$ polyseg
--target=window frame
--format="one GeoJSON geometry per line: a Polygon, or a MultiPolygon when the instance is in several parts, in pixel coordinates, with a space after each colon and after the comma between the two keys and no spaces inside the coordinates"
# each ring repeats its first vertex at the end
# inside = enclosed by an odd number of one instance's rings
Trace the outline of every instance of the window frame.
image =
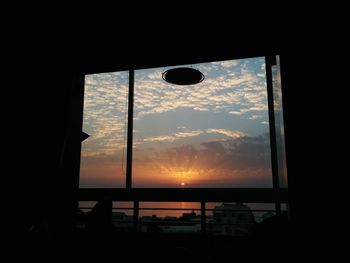
{"type": "MultiPolygon", "coordinates": [[[[90,189],[92,188],[79,189],[79,200],[86,201],[94,199],[97,200],[102,196],[125,201],[133,200],[134,201],[189,201],[209,202],[220,201],[235,201],[263,203],[272,202],[276,203],[276,212],[281,213],[281,203],[288,203],[287,196],[288,189],[281,189],[279,182],[276,136],[276,134],[273,88],[272,67],[276,65],[276,56],[265,56],[266,83],[267,93],[267,100],[269,123],[270,149],[271,153],[272,184],[272,188],[200,188],[146,188],[140,189],[132,187],[132,172],[133,150],[133,126],[135,69],[128,70],[129,74],[128,105],[127,147],[126,169],[125,178],[125,188],[103,189],[90,189]]],[[[83,119],[83,107],[80,107],[81,119],[81,124],[83,119]]],[[[81,92],[83,97],[80,101],[83,105],[84,97],[84,92],[81,92]]],[[[79,151],[79,168],[80,164],[81,145],[79,151]]],[[[84,82],[80,82],[79,85],[83,85],[82,89],[84,90],[84,82]]],[[[78,168],[78,179],[80,176],[80,171],[78,168]]],[[[82,131],[82,124],[80,128],[82,131]]]]}

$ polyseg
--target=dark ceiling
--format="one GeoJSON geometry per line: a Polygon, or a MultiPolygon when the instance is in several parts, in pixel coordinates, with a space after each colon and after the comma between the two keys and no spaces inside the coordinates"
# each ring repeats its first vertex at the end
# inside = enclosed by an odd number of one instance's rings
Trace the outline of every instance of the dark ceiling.
{"type": "MultiPolygon", "coordinates": [[[[172,66],[175,65],[200,63],[214,61],[254,57],[261,56],[279,54],[283,53],[284,51],[279,43],[265,44],[261,41],[257,43],[252,42],[236,41],[232,39],[209,45],[203,45],[203,40],[199,41],[185,41],[180,44],[168,43],[167,41],[154,44],[144,45],[138,45],[135,41],[132,45],[124,44],[115,45],[108,43],[97,48],[90,48],[86,47],[71,49],[70,64],[73,70],[84,74],[106,72],[154,67],[172,66]]],[[[62,59],[59,55],[58,59],[62,59]]]]}

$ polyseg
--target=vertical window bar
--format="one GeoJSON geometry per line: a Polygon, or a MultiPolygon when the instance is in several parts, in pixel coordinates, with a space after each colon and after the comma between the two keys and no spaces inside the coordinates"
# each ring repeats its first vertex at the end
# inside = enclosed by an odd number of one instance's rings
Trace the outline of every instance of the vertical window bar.
{"type": "Polygon", "coordinates": [[[132,185],[132,154],[133,148],[132,150],[133,142],[133,118],[134,96],[134,70],[130,70],[129,73],[129,86],[128,107],[128,119],[127,140],[127,162],[126,167],[127,165],[126,174],[126,188],[131,189],[132,185]]]}
{"type": "Polygon", "coordinates": [[[137,232],[138,228],[139,214],[139,201],[137,200],[138,201],[134,201],[133,219],[133,224],[134,232],[137,232]]]}
{"type": "Polygon", "coordinates": [[[71,187],[69,192],[73,197],[66,200],[72,200],[69,202],[70,212],[74,214],[79,205],[76,189],[79,189],[80,171],[81,149],[81,138],[83,122],[84,101],[85,83],[85,76],[81,74],[73,76],[70,89],[69,98],[69,112],[66,112],[67,124],[63,140],[58,170],[63,177],[63,181],[67,186],[71,187]]]}
{"type": "Polygon", "coordinates": [[[202,201],[201,204],[201,233],[204,234],[206,233],[206,216],[205,201],[202,201]]]}
{"type": "Polygon", "coordinates": [[[276,213],[279,214],[281,213],[281,204],[279,198],[279,180],[278,173],[277,150],[276,137],[275,122],[274,107],[273,92],[272,69],[272,67],[275,63],[275,56],[266,56],[265,59],[266,76],[267,92],[268,105],[269,125],[270,136],[271,158],[272,176],[273,186],[275,197],[276,213]]]}

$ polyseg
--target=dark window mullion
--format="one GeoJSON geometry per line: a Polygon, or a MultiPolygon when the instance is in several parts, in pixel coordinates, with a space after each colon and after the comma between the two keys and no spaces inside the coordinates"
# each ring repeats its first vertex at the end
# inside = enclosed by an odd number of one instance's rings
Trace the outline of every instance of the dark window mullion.
{"type": "Polygon", "coordinates": [[[278,173],[277,150],[276,135],[275,120],[274,109],[273,88],[272,71],[272,67],[274,63],[274,56],[266,56],[265,59],[266,76],[267,92],[268,105],[269,125],[270,138],[271,156],[272,178],[273,183],[273,187],[275,194],[275,198],[276,210],[277,214],[281,214],[281,204],[279,198],[279,178],[278,173]]]}
{"type": "Polygon", "coordinates": [[[134,96],[134,70],[130,70],[129,73],[129,86],[128,107],[128,119],[127,140],[127,154],[126,167],[127,165],[126,174],[126,187],[127,189],[131,189],[132,185],[132,162],[133,140],[133,118],[134,96]]]}

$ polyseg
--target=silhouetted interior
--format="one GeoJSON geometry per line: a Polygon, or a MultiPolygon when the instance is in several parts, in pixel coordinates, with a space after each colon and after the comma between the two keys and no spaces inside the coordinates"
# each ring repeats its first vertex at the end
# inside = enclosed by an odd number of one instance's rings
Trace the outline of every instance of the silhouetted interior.
{"type": "MultiPolygon", "coordinates": [[[[298,186],[295,181],[298,176],[295,172],[296,163],[292,143],[293,131],[289,127],[295,124],[291,115],[294,107],[289,95],[295,87],[295,72],[290,54],[276,46],[250,48],[234,43],[229,46],[213,46],[209,49],[194,48],[195,44],[185,52],[164,55],[159,50],[143,48],[136,50],[126,48],[85,54],[80,53],[76,56],[70,55],[62,57],[52,55],[49,69],[40,64],[36,68],[40,75],[31,80],[39,86],[37,92],[44,94],[47,99],[38,99],[33,120],[24,120],[25,124],[37,125],[39,131],[35,136],[41,143],[33,143],[32,147],[37,147],[43,156],[38,157],[28,157],[25,162],[28,162],[27,168],[30,178],[24,178],[25,186],[21,193],[21,201],[25,203],[21,225],[26,241],[64,240],[76,243],[81,249],[84,245],[88,247],[102,240],[112,247],[115,244],[123,244],[118,248],[120,252],[131,246],[136,250],[145,253],[154,249],[169,253],[179,251],[185,256],[195,258],[199,255],[215,258],[223,250],[230,250],[234,248],[245,249],[248,243],[261,244],[267,239],[283,242],[291,238],[291,229],[294,222],[298,221],[297,198],[298,186]],[[82,90],[75,87],[81,87],[86,74],[186,64],[273,55],[280,55],[281,63],[285,133],[288,168],[288,188],[289,214],[284,213],[256,226],[256,234],[249,238],[212,237],[203,235],[194,236],[188,234],[172,236],[166,236],[158,234],[123,233],[113,234],[108,227],[109,212],[104,211],[111,208],[108,197],[115,195],[121,200],[135,200],[142,197],[142,192],[137,193],[126,190],[116,193],[98,195],[98,190],[94,193],[97,199],[104,202],[98,207],[94,208],[92,215],[102,214],[102,217],[91,218],[89,234],[75,231],[75,223],[77,219],[77,200],[90,200],[83,192],[78,192],[79,179],[76,172],[80,165],[75,161],[79,155],[79,147],[73,142],[85,140],[89,135],[79,132],[81,121],[78,113],[82,106],[71,102],[80,99],[82,90]],[[59,66],[65,62],[66,67],[59,66]]],[[[188,200],[199,200],[201,193],[175,193],[174,201],[184,197],[188,200]]],[[[223,190],[220,194],[223,199],[232,200],[231,196],[223,190]]],[[[259,193],[255,193],[254,200],[259,199],[259,193]]],[[[165,192],[160,192],[160,196],[166,196],[165,192]]],[[[204,194],[210,197],[210,190],[204,194]]],[[[267,191],[266,196],[274,194],[267,191]]],[[[243,195],[237,194],[237,202],[239,198],[243,195]]]]}

